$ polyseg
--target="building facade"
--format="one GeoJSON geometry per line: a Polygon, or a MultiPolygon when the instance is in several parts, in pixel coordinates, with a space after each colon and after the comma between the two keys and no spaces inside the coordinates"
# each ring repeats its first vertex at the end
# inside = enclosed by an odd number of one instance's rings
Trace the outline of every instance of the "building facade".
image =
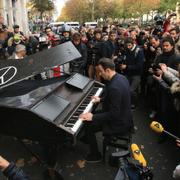
{"type": "Polygon", "coordinates": [[[13,25],[18,24],[20,27],[21,31],[22,31],[26,34],[28,34],[29,30],[28,24],[27,7],[26,9],[27,0],[0,0],[0,14],[3,18],[4,17],[5,24],[10,28],[14,27],[13,26],[13,25]]]}

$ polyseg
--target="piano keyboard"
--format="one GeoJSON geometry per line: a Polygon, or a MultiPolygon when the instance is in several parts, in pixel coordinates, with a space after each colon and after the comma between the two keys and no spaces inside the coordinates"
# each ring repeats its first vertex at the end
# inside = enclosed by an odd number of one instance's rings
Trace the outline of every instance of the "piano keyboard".
{"type": "Polygon", "coordinates": [[[91,97],[94,96],[100,96],[103,90],[103,88],[94,87],[92,90],[85,99],[82,104],[78,107],[77,111],[73,114],[66,124],[65,124],[63,129],[67,130],[71,132],[72,134],[76,134],[79,130],[82,125],[83,121],[79,118],[79,115],[84,113],[91,112],[92,110],[93,105],[94,101],[95,100],[91,100],[91,97]]]}

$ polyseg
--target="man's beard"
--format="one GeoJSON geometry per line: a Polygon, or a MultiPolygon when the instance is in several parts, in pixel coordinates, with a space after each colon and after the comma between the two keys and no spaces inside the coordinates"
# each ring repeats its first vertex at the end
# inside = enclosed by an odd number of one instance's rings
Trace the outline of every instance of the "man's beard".
{"type": "Polygon", "coordinates": [[[175,52],[174,47],[172,50],[167,52],[163,52],[164,55],[169,56],[173,55],[175,52]]]}

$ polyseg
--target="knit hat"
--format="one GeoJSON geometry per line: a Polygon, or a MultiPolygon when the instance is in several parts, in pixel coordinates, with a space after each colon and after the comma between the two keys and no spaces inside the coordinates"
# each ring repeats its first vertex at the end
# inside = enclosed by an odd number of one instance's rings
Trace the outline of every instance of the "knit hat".
{"type": "Polygon", "coordinates": [[[20,44],[18,44],[17,46],[16,44],[15,52],[18,52],[26,50],[26,47],[24,45],[20,44]]]}
{"type": "Polygon", "coordinates": [[[134,44],[134,42],[132,38],[131,37],[127,37],[125,40],[125,44],[134,44]]]}

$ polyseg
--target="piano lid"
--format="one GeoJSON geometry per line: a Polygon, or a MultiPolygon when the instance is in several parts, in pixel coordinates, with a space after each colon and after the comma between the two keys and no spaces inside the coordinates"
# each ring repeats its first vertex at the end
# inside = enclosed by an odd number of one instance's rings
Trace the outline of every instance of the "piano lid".
{"type": "Polygon", "coordinates": [[[0,63],[0,89],[15,83],[23,80],[29,77],[31,77],[47,70],[52,68],[53,67],[58,65],[62,65],[71,61],[77,59],[81,57],[81,55],[79,52],[72,43],[71,41],[64,43],[55,47],[37,53],[26,57],[24,59],[20,59],[14,60],[16,59],[1,60],[0,63]]]}

